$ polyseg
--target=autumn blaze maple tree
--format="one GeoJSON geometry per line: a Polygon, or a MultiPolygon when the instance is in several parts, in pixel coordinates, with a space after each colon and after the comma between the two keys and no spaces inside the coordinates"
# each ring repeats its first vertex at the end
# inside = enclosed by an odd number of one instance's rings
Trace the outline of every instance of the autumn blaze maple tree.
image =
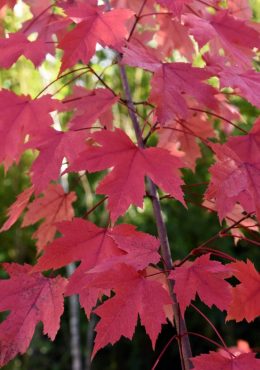
{"type": "MultiPolygon", "coordinates": [[[[8,217],[0,232],[7,231],[23,213],[22,227],[41,222],[33,235],[38,251],[35,265],[2,264],[9,277],[0,281],[0,310],[10,312],[0,325],[0,366],[4,365],[17,355],[26,352],[38,322],[43,321],[44,332],[53,340],[58,330],[65,296],[77,294],[88,319],[93,311],[98,317],[93,357],[99,349],[116,342],[123,336],[132,339],[139,317],[154,348],[163,324],[174,325],[180,350],[182,370],[203,370],[207,369],[222,370],[259,370],[260,362],[253,353],[235,353],[228,349],[224,340],[214,327],[220,343],[214,352],[193,357],[189,341],[190,334],[184,319],[186,309],[197,296],[210,308],[214,305],[227,313],[227,320],[252,322],[260,314],[260,279],[252,261],[240,261],[218,249],[209,248],[206,242],[194,249],[180,262],[175,252],[173,263],[159,196],[180,202],[186,207],[183,190],[182,167],[195,171],[196,160],[202,156],[200,145],[206,146],[214,154],[215,162],[209,169],[210,180],[202,207],[217,213],[221,222],[226,220],[227,224],[214,239],[226,234],[244,238],[243,233],[257,230],[260,217],[260,119],[248,130],[239,126],[240,114],[229,98],[236,94],[260,109],[260,78],[254,66],[260,42],[259,25],[251,21],[252,14],[247,0],[236,1],[200,0],[106,0],[41,1],[23,0],[30,10],[31,19],[25,21],[17,32],[2,35],[0,42],[0,68],[9,69],[23,55],[38,68],[49,54],[60,59],[60,71],[54,83],[78,70],[90,76],[99,87],[89,89],[75,84],[71,94],[60,100],[47,93],[49,85],[35,97],[19,95],[7,89],[0,90],[0,159],[6,171],[27,150],[37,150],[30,171],[31,187],[24,190],[7,211],[8,217]],[[74,217],[73,203],[77,193],[62,188],[60,178],[83,171],[87,174],[101,172],[96,194],[105,195],[92,210],[104,204],[109,220],[103,228],[86,219],[90,214],[74,217]],[[124,217],[130,206],[143,208],[144,197],[151,199],[158,237],[137,230],[135,225],[124,223],[124,217]],[[126,68],[141,68],[150,79],[149,96],[143,101],[133,101],[126,68]],[[107,66],[101,74],[92,62],[101,50],[110,50],[114,55],[106,58],[121,75],[121,90],[106,81],[107,66]],[[67,279],[55,271],[73,262],[79,263],[74,273],[67,279]],[[129,119],[121,123],[114,113],[117,106],[128,111],[129,119]],[[53,112],[71,119],[59,128],[55,125],[53,112]]],[[[0,0],[2,12],[15,8],[16,1],[0,0]]],[[[76,78],[69,81],[72,86],[76,78]]]]}

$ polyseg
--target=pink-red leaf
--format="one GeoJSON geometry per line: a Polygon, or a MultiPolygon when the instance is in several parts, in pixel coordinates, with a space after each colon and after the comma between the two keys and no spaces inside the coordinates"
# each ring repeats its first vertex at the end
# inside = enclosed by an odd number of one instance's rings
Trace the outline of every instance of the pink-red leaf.
{"type": "Polygon", "coordinates": [[[231,301],[231,285],[224,280],[225,279],[231,276],[231,269],[229,265],[224,265],[219,262],[210,260],[210,255],[206,254],[196,259],[193,263],[187,262],[180,267],[175,268],[170,274],[169,277],[174,280],[174,292],[175,292],[179,303],[182,315],[184,315],[185,310],[192,300],[194,300],[197,293],[202,301],[210,307],[214,304],[221,310],[226,310],[231,301]]]}
{"type": "Polygon", "coordinates": [[[106,13],[103,12],[101,7],[92,6],[88,4],[78,4],[78,6],[70,7],[66,10],[68,17],[78,23],[76,27],[65,36],[58,45],[58,47],[65,51],[62,61],[61,72],[77,63],[80,60],[86,64],[87,64],[95,52],[96,43],[98,42],[104,46],[109,46],[115,48],[122,46],[124,39],[127,35],[128,31],[125,25],[127,20],[133,16],[133,11],[126,9],[116,9],[106,13]]]}
{"type": "Polygon", "coordinates": [[[11,311],[5,320],[0,324],[0,367],[8,362],[19,353],[23,353],[27,350],[33,335],[36,326],[39,321],[42,321],[44,326],[44,334],[48,334],[50,339],[54,339],[59,328],[60,317],[63,312],[63,295],[67,282],[63,277],[47,278],[39,273],[31,273],[31,266],[27,265],[5,264],[5,268],[10,276],[10,279],[0,281],[0,311],[11,311]]]}
{"type": "Polygon", "coordinates": [[[157,263],[160,257],[157,252],[159,245],[158,240],[150,235],[136,231],[132,225],[118,225],[112,228],[101,228],[90,222],[76,217],[72,222],[63,222],[58,225],[58,229],[64,236],[55,240],[46,250],[44,255],[39,260],[33,271],[43,271],[51,268],[56,269],[75,261],[80,261],[84,262],[85,271],[92,269],[107,261],[118,256],[126,256],[126,262],[138,268],[144,268],[150,263],[157,263]]]}
{"type": "Polygon", "coordinates": [[[241,354],[237,356],[233,356],[225,357],[219,353],[213,352],[208,353],[210,354],[205,354],[195,357],[191,359],[194,366],[193,370],[209,370],[209,364],[212,364],[215,370],[258,370],[260,365],[260,360],[255,358],[255,353],[249,353],[241,354]]]}
{"type": "Polygon", "coordinates": [[[157,106],[157,114],[159,122],[163,124],[177,117],[182,118],[187,118],[188,114],[188,99],[191,98],[203,105],[213,109],[217,108],[217,102],[213,95],[216,93],[215,89],[203,82],[211,76],[209,72],[201,68],[195,68],[189,63],[183,63],[179,62],[173,63],[162,63],[155,55],[152,49],[136,43],[129,43],[128,48],[124,48],[124,55],[123,62],[132,66],[137,66],[148,70],[154,72],[153,78],[151,84],[152,87],[149,100],[157,106]]]}
{"type": "Polygon", "coordinates": [[[174,15],[178,15],[179,16],[181,15],[183,10],[184,10],[185,5],[187,5],[193,1],[194,0],[157,0],[155,1],[164,7],[168,8],[174,15]]]}
{"type": "MultiPolygon", "coordinates": [[[[74,116],[70,123],[70,127],[75,130],[90,127],[98,119],[102,120],[102,116],[108,112],[111,112],[111,107],[118,101],[118,97],[115,96],[109,89],[105,89],[101,88],[93,90],[87,90],[84,88],[78,86],[74,88],[74,93],[63,101],[65,108],[70,110],[74,109],[74,116]]],[[[112,121],[105,121],[104,124],[107,128],[112,128],[112,121]]]]}
{"type": "Polygon", "coordinates": [[[227,10],[222,10],[213,15],[209,15],[206,17],[198,17],[193,14],[188,15],[186,19],[186,24],[190,29],[191,34],[193,35],[201,47],[210,41],[211,49],[216,55],[222,47],[232,62],[237,64],[251,66],[252,58],[254,54],[252,49],[260,46],[260,39],[259,34],[255,29],[248,26],[244,20],[237,19],[230,15],[227,10]]]}
{"type": "Polygon", "coordinates": [[[161,284],[156,281],[151,280],[144,275],[136,272],[133,268],[121,264],[116,270],[112,272],[112,275],[108,274],[108,283],[105,276],[103,278],[103,285],[112,285],[114,281],[116,295],[95,310],[96,314],[102,318],[96,326],[97,337],[96,335],[93,357],[99,349],[104,347],[109,343],[113,344],[120,339],[121,336],[131,339],[133,335],[139,314],[141,320],[141,324],[145,327],[146,331],[152,342],[153,347],[155,347],[156,340],[161,330],[161,325],[166,322],[166,316],[164,310],[164,306],[170,304],[171,300],[168,292],[163,288],[161,284]]]}
{"type": "Polygon", "coordinates": [[[242,261],[238,261],[232,264],[233,270],[233,274],[241,283],[232,288],[232,296],[233,296],[231,304],[228,309],[227,320],[232,320],[241,321],[245,318],[248,322],[252,321],[260,315],[260,275],[250,260],[247,260],[247,263],[242,261]]]}
{"type": "Polygon", "coordinates": [[[51,99],[51,95],[46,95],[36,100],[32,100],[30,97],[24,96],[19,96],[7,90],[2,90],[0,93],[0,108],[1,112],[0,123],[0,161],[5,163],[4,164],[7,169],[13,161],[17,161],[20,157],[21,153],[25,150],[24,145],[24,140],[27,135],[37,135],[45,131],[53,122],[49,113],[60,108],[60,104],[57,100],[51,99]]]}
{"type": "Polygon", "coordinates": [[[55,130],[51,128],[27,143],[26,148],[34,148],[40,151],[40,154],[34,162],[31,168],[32,176],[32,181],[34,185],[36,194],[44,190],[45,190],[51,180],[57,180],[61,171],[62,162],[65,157],[69,161],[73,161],[78,155],[81,152],[85,149],[85,139],[89,132],[68,131],[64,132],[55,130]]]}
{"type": "Polygon", "coordinates": [[[255,123],[252,130],[246,135],[231,138],[225,145],[215,144],[211,146],[217,155],[217,162],[210,169],[212,177],[209,187],[206,194],[207,199],[215,198],[217,211],[221,220],[232,210],[236,202],[239,202],[247,212],[256,212],[258,219],[260,218],[260,164],[259,160],[260,146],[260,120],[258,119],[255,123]]]}
{"type": "Polygon", "coordinates": [[[124,214],[131,204],[142,207],[144,194],[145,194],[144,177],[148,176],[159,186],[164,190],[183,203],[183,197],[180,185],[182,183],[178,173],[178,169],[181,165],[180,160],[176,157],[172,156],[167,150],[159,148],[150,148],[144,149],[138,148],[122,130],[117,129],[114,131],[106,131],[98,132],[92,135],[95,140],[102,146],[98,147],[89,147],[85,152],[81,153],[77,160],[73,162],[67,171],[73,171],[86,170],[90,172],[94,172],[113,167],[113,169],[98,186],[97,193],[102,194],[107,194],[109,198],[109,208],[112,220],[115,221],[120,215],[124,214]]]}
{"type": "Polygon", "coordinates": [[[229,67],[231,68],[226,68],[222,71],[221,71],[219,75],[220,79],[221,87],[231,87],[238,90],[239,94],[247,99],[251,103],[259,108],[260,108],[260,88],[259,90],[260,82],[260,73],[252,70],[246,71],[241,71],[233,67],[229,67]]]}
{"type": "Polygon", "coordinates": [[[9,38],[0,38],[0,67],[5,68],[10,68],[17,60],[23,54],[27,59],[31,60],[36,67],[40,65],[44,60],[47,53],[54,54],[54,48],[53,44],[49,43],[45,43],[42,39],[38,39],[32,42],[29,41],[24,34],[20,32],[18,32],[9,35],[9,38]]]}
{"type": "Polygon", "coordinates": [[[17,220],[20,216],[21,214],[24,210],[26,208],[34,189],[35,188],[31,187],[26,189],[23,192],[18,195],[16,201],[9,207],[8,212],[8,218],[0,230],[0,232],[8,230],[17,220]]]}
{"type": "Polygon", "coordinates": [[[37,240],[37,248],[40,250],[50,242],[54,237],[57,230],[56,223],[63,221],[70,221],[74,216],[74,212],[72,204],[76,199],[76,194],[73,192],[65,193],[61,185],[57,184],[50,184],[44,193],[33,201],[28,207],[28,209],[23,220],[22,227],[24,227],[35,223],[43,219],[44,220],[33,235],[37,240]]]}

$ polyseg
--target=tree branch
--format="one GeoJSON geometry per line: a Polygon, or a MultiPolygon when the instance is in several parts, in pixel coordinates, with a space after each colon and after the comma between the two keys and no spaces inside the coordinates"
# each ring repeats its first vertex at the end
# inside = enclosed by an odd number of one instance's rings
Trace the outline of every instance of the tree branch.
{"type": "MultiPolygon", "coordinates": [[[[171,270],[173,266],[166,226],[164,222],[160,203],[156,186],[149,177],[147,180],[148,189],[152,202],[154,215],[155,217],[158,234],[161,245],[161,252],[165,267],[166,270],[171,270]]],[[[173,303],[173,307],[174,317],[177,333],[180,337],[180,352],[183,356],[182,367],[183,370],[188,370],[192,368],[192,365],[189,359],[192,355],[190,344],[188,336],[183,336],[183,333],[187,332],[185,320],[180,316],[179,308],[176,296],[173,291],[173,282],[167,279],[170,293],[173,303]]],[[[122,83],[130,117],[132,121],[139,148],[145,148],[141,130],[135,110],[127,77],[125,67],[121,65],[119,65],[122,83]]]]}
{"type": "MultiPolygon", "coordinates": [[[[161,252],[166,271],[173,268],[169,242],[165,223],[164,222],[158,194],[156,186],[149,177],[147,180],[148,188],[152,201],[154,215],[155,217],[157,229],[161,245],[161,252]]],[[[181,317],[179,307],[176,296],[173,291],[173,282],[167,279],[169,289],[173,303],[173,309],[174,317],[177,333],[180,339],[179,344],[179,349],[182,365],[182,370],[190,370],[192,367],[191,361],[189,360],[192,356],[191,348],[188,336],[183,336],[183,333],[187,332],[186,324],[183,318],[181,317]]],[[[134,105],[127,76],[125,67],[119,63],[121,78],[126,100],[126,104],[128,108],[129,114],[132,121],[139,148],[144,148],[145,146],[142,136],[142,133],[137,116],[136,110],[134,105]]],[[[111,10],[110,1],[108,0],[104,0],[108,11],[111,10]]],[[[144,0],[139,11],[138,16],[140,16],[146,0],[144,0]]]]}

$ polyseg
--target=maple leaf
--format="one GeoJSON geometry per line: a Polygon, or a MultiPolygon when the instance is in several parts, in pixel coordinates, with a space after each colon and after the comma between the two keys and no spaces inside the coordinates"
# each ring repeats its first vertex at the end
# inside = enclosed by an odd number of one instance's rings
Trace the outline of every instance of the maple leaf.
{"type": "Polygon", "coordinates": [[[193,263],[187,262],[181,266],[176,268],[170,273],[169,278],[174,279],[174,291],[177,297],[182,315],[184,314],[186,308],[195,297],[196,293],[197,293],[202,301],[210,307],[214,304],[221,310],[226,310],[231,301],[231,285],[223,279],[230,277],[232,270],[229,265],[224,265],[219,262],[210,260],[210,255],[206,254],[196,259],[193,263]]]}
{"type": "Polygon", "coordinates": [[[257,118],[253,125],[252,129],[245,135],[238,136],[234,137],[230,137],[226,144],[230,148],[239,155],[240,159],[245,162],[248,161],[249,163],[258,162],[259,160],[258,154],[260,150],[260,118],[257,118]]]}
{"type": "Polygon", "coordinates": [[[241,71],[237,68],[233,67],[226,68],[219,73],[221,87],[228,87],[237,88],[241,96],[244,97],[251,103],[260,109],[260,94],[259,90],[260,80],[260,74],[255,71],[251,70],[247,71],[241,71]]]}
{"type": "Polygon", "coordinates": [[[78,155],[81,152],[85,149],[85,139],[89,132],[84,133],[77,131],[58,131],[50,128],[40,135],[38,135],[27,143],[25,147],[28,148],[35,148],[41,152],[31,167],[32,179],[35,189],[35,193],[38,194],[46,188],[51,180],[57,180],[60,174],[63,159],[66,157],[67,160],[72,162],[78,155]]]}
{"type": "MultiPolygon", "coordinates": [[[[50,0],[43,0],[40,2],[37,0],[26,0],[26,4],[30,6],[30,12],[35,16],[37,16],[43,12],[48,8],[48,14],[51,10],[50,5],[52,5],[50,0]]],[[[38,17],[37,20],[38,22],[38,17]]]]}
{"type": "Polygon", "coordinates": [[[240,261],[230,264],[233,268],[233,274],[241,283],[232,289],[232,294],[233,298],[231,304],[228,309],[227,320],[232,320],[241,321],[245,319],[249,322],[254,320],[260,313],[260,274],[256,270],[253,264],[249,259],[247,262],[240,261]]]}
{"type": "Polygon", "coordinates": [[[25,35],[21,32],[17,32],[13,34],[10,34],[8,38],[3,39],[2,37],[0,40],[0,67],[5,68],[10,68],[18,59],[23,54],[27,59],[31,60],[35,67],[39,66],[44,60],[47,53],[54,54],[54,46],[50,43],[46,43],[40,38],[32,42],[27,39],[25,35]]]}
{"type": "Polygon", "coordinates": [[[212,74],[204,69],[192,67],[191,63],[184,63],[180,62],[172,63],[161,63],[152,51],[140,44],[133,43],[128,43],[128,48],[124,48],[124,56],[122,62],[132,66],[137,66],[154,72],[151,84],[152,87],[149,100],[157,106],[157,111],[158,120],[163,124],[173,119],[174,117],[187,118],[188,112],[187,98],[191,97],[203,105],[213,109],[217,108],[217,102],[214,96],[216,92],[214,88],[202,82],[208,79],[212,74]]]}
{"type": "Polygon", "coordinates": [[[172,11],[174,15],[180,16],[182,13],[185,7],[185,5],[187,5],[193,1],[194,0],[156,0],[156,2],[172,11]]]}
{"type": "Polygon", "coordinates": [[[130,42],[126,43],[126,46],[122,48],[123,52],[123,56],[122,61],[123,64],[127,64],[133,67],[139,67],[145,69],[149,71],[154,72],[160,68],[161,63],[157,55],[155,50],[142,44],[139,40],[134,39],[130,42]]]}
{"type": "MultiPolygon", "coordinates": [[[[100,88],[93,90],[87,90],[83,87],[75,86],[73,95],[66,98],[63,102],[65,105],[65,109],[74,110],[75,114],[74,118],[70,122],[69,127],[75,130],[84,128],[89,127],[98,119],[102,120],[102,116],[111,110],[112,105],[113,105],[118,101],[118,97],[117,97],[108,89],[100,88]]],[[[109,121],[105,120],[105,126],[112,129],[112,120],[109,121]]]]}
{"type": "Polygon", "coordinates": [[[33,335],[36,326],[39,321],[42,321],[44,326],[44,334],[47,334],[53,341],[59,328],[60,317],[63,312],[63,296],[67,282],[66,279],[59,276],[55,278],[47,278],[39,273],[31,273],[31,265],[22,265],[14,264],[4,264],[4,267],[10,276],[10,279],[4,280],[0,280],[0,310],[5,311],[10,310],[11,312],[7,317],[0,325],[0,366],[4,365],[19,353],[23,353],[27,350],[33,335]]]}
{"type": "Polygon", "coordinates": [[[156,19],[160,26],[160,31],[156,32],[154,38],[158,44],[157,49],[161,54],[167,56],[171,56],[172,50],[176,49],[189,60],[192,60],[192,55],[194,52],[194,46],[190,38],[188,33],[188,29],[177,20],[173,19],[171,15],[164,14],[162,15],[157,15],[156,19]]]}
{"type": "MultiPolygon", "coordinates": [[[[47,11],[43,12],[45,13],[41,13],[40,17],[38,17],[37,22],[33,22],[31,19],[23,23],[22,32],[28,36],[37,31],[37,40],[40,40],[45,43],[49,44],[53,43],[53,38],[51,37],[55,34],[59,40],[60,39],[63,38],[67,32],[66,30],[67,26],[71,23],[69,19],[67,19],[63,16],[47,11]]],[[[39,10],[36,8],[39,3],[37,0],[36,5],[35,9],[32,10],[36,12],[39,10]]],[[[46,11],[47,5],[45,9],[46,11]]]]}
{"type": "Polygon", "coordinates": [[[75,171],[86,170],[90,172],[94,172],[113,167],[113,169],[102,181],[99,185],[96,191],[99,194],[107,194],[109,199],[108,203],[108,207],[111,213],[111,219],[114,221],[127,210],[132,203],[142,208],[143,202],[143,197],[145,193],[144,181],[144,177],[148,176],[159,186],[164,190],[183,203],[183,195],[180,188],[181,182],[178,173],[178,169],[181,165],[180,160],[170,154],[167,150],[159,148],[152,148],[142,149],[137,147],[121,129],[115,129],[115,131],[105,131],[94,133],[92,136],[96,142],[103,146],[97,147],[93,146],[81,153],[77,160],[76,159],[68,169],[68,172],[75,171]]]}
{"type": "Polygon", "coordinates": [[[111,268],[115,265],[121,263],[129,265],[133,267],[137,270],[141,270],[147,267],[151,263],[155,264],[159,262],[160,257],[157,251],[160,245],[159,241],[150,235],[142,232],[136,231],[135,225],[121,224],[120,227],[117,226],[113,228],[111,235],[112,238],[120,249],[127,253],[126,254],[114,256],[107,259],[103,262],[91,269],[91,273],[94,272],[99,272],[107,270],[111,268]]]}
{"type": "Polygon", "coordinates": [[[259,160],[260,138],[260,120],[258,119],[255,123],[251,131],[246,135],[231,138],[225,145],[215,144],[211,146],[217,155],[218,161],[210,169],[212,177],[209,187],[205,195],[207,199],[216,198],[216,207],[220,220],[224,218],[228,212],[231,212],[236,202],[239,202],[248,213],[255,211],[259,220],[260,216],[260,165],[259,160]]]}
{"type": "Polygon", "coordinates": [[[32,196],[34,190],[33,186],[31,187],[26,189],[21,193],[18,195],[16,201],[9,207],[8,212],[8,218],[0,230],[0,232],[2,232],[8,230],[17,220],[20,216],[21,214],[24,210],[26,208],[31,196],[32,196]]]}
{"type": "Polygon", "coordinates": [[[102,300],[103,296],[105,295],[109,297],[112,290],[105,288],[97,286],[91,283],[101,274],[92,273],[88,273],[88,267],[82,262],[80,265],[70,277],[65,294],[65,296],[70,296],[75,294],[79,295],[79,301],[82,308],[84,308],[87,317],[90,318],[92,312],[97,303],[98,299],[102,300]]]}
{"type": "Polygon", "coordinates": [[[34,271],[40,271],[47,270],[51,268],[56,269],[76,261],[84,261],[86,264],[85,268],[89,269],[97,265],[101,261],[111,256],[121,253],[112,238],[110,237],[107,229],[100,228],[91,222],[79,218],[75,218],[71,222],[67,221],[62,222],[57,225],[58,230],[65,236],[59,238],[49,245],[43,256],[41,256],[33,270],[34,271]]]}
{"type": "Polygon", "coordinates": [[[5,163],[4,164],[7,169],[13,161],[17,161],[20,157],[21,153],[25,150],[24,141],[26,135],[38,135],[53,123],[52,119],[49,113],[59,108],[60,104],[57,100],[51,99],[51,95],[46,95],[33,101],[30,97],[24,96],[19,96],[7,90],[2,90],[0,93],[0,108],[1,112],[0,123],[0,161],[5,163]]]}
{"type": "Polygon", "coordinates": [[[76,199],[76,194],[73,192],[65,193],[61,185],[59,184],[50,184],[44,193],[39,197],[34,199],[34,201],[30,204],[23,220],[22,227],[26,227],[39,221],[40,220],[44,219],[44,221],[32,236],[38,240],[36,244],[39,251],[54,238],[57,229],[55,224],[59,222],[72,219],[74,215],[72,204],[76,199]]]}
{"type": "MultiPolygon", "coordinates": [[[[250,229],[252,231],[258,232],[259,230],[258,224],[257,220],[252,219],[254,218],[248,217],[247,219],[243,219],[244,217],[244,210],[241,206],[240,204],[235,204],[235,205],[231,212],[228,213],[225,218],[228,227],[233,226],[236,222],[236,224],[239,223],[236,228],[231,228],[229,232],[234,237],[234,241],[236,245],[240,239],[240,237],[244,237],[244,233],[245,231],[250,229]],[[241,226],[241,229],[237,228],[241,226]],[[243,220],[241,221],[242,218],[243,220]]],[[[203,205],[204,206],[208,209],[214,212],[216,212],[216,208],[214,200],[204,200],[203,205]]]]}
{"type": "MultiPolygon", "coordinates": [[[[114,8],[127,8],[133,10],[136,14],[139,12],[140,8],[140,0],[110,0],[111,6],[114,8]]],[[[147,13],[155,11],[154,10],[154,0],[147,0],[144,5],[143,12],[143,13],[147,13]]]]}
{"type": "Polygon", "coordinates": [[[61,185],[59,184],[50,184],[48,188],[43,194],[44,195],[34,199],[30,204],[23,220],[22,227],[24,227],[35,223],[42,219],[45,219],[45,222],[50,223],[60,222],[64,220],[71,220],[74,215],[73,207],[72,209],[71,204],[76,200],[76,196],[75,192],[65,193],[61,185]]]}
{"type": "Polygon", "coordinates": [[[193,14],[187,14],[185,24],[190,28],[190,32],[198,43],[200,47],[204,46],[209,40],[215,55],[222,47],[225,51],[225,55],[229,57],[232,62],[239,65],[251,66],[252,58],[254,54],[252,49],[260,46],[260,42],[259,33],[253,28],[247,25],[246,22],[231,16],[227,10],[217,11],[215,15],[209,15],[201,19],[193,14]]]}
{"type": "Polygon", "coordinates": [[[193,370],[209,370],[209,364],[213,364],[215,370],[258,370],[260,365],[260,360],[255,358],[255,353],[245,353],[238,356],[233,356],[231,355],[227,357],[222,356],[220,353],[212,352],[212,350],[209,354],[205,354],[195,357],[191,359],[194,366],[193,370]]]}
{"type": "Polygon", "coordinates": [[[101,295],[106,293],[106,290],[91,286],[92,280],[103,272],[107,273],[107,270],[113,268],[120,263],[128,264],[137,269],[143,269],[150,263],[157,263],[160,258],[158,252],[159,244],[158,240],[150,235],[135,230],[135,226],[121,224],[109,229],[100,228],[89,221],[75,218],[72,222],[62,222],[57,226],[63,237],[57,239],[47,247],[44,254],[38,261],[33,271],[40,271],[52,268],[56,269],[68,264],[73,261],[81,261],[81,264],[70,278],[67,290],[66,295],[79,294],[81,304],[84,308],[88,317],[92,309],[95,305],[97,300],[101,295]]]}
{"type": "Polygon", "coordinates": [[[166,322],[166,318],[163,306],[170,304],[171,300],[168,292],[163,288],[161,284],[148,278],[144,274],[136,272],[132,267],[124,265],[120,265],[114,270],[106,273],[104,276],[98,277],[94,284],[96,286],[100,286],[109,288],[113,287],[116,295],[108,300],[94,311],[101,318],[95,329],[97,333],[95,340],[95,344],[92,357],[96,354],[97,351],[109,343],[113,344],[120,339],[121,336],[131,339],[133,335],[139,314],[141,320],[141,324],[145,327],[146,331],[152,341],[153,349],[155,346],[156,340],[161,330],[161,325],[166,322]]]}
{"type": "Polygon", "coordinates": [[[198,143],[198,137],[202,140],[210,137],[214,137],[215,134],[211,126],[208,121],[208,117],[203,113],[194,113],[190,114],[186,121],[182,120],[169,122],[158,131],[159,139],[158,146],[169,150],[175,155],[179,154],[186,166],[194,170],[196,165],[196,159],[201,157],[199,144],[198,143]]]}
{"type": "Polygon", "coordinates": [[[128,31],[125,25],[126,21],[132,17],[134,13],[128,9],[116,9],[106,13],[103,12],[101,7],[92,6],[88,4],[78,4],[78,6],[70,7],[65,10],[70,19],[74,20],[77,24],[75,28],[66,35],[57,46],[64,51],[60,73],[75,64],[81,59],[86,65],[95,52],[96,43],[98,42],[103,46],[108,46],[116,49],[122,46],[124,39],[127,35],[128,31]]]}
{"type": "Polygon", "coordinates": [[[215,92],[214,88],[202,82],[204,80],[210,77],[208,72],[199,68],[192,67],[190,63],[163,63],[161,68],[155,72],[151,83],[152,88],[149,100],[157,105],[157,112],[158,118],[161,123],[165,123],[170,120],[175,116],[183,118],[187,118],[188,114],[188,109],[186,97],[192,97],[200,103],[213,109],[218,106],[214,97],[215,92]]]}
{"type": "Polygon", "coordinates": [[[157,252],[159,245],[158,240],[150,235],[136,231],[134,226],[130,225],[117,225],[112,228],[101,228],[90,222],[79,218],[75,218],[70,222],[62,222],[57,225],[58,230],[65,236],[59,238],[49,245],[44,254],[38,261],[33,271],[42,271],[52,268],[56,269],[66,265],[74,261],[83,261],[84,265],[85,271],[89,270],[108,260],[112,257],[126,255],[126,261],[138,268],[144,268],[150,263],[157,263],[161,257],[157,252]]]}

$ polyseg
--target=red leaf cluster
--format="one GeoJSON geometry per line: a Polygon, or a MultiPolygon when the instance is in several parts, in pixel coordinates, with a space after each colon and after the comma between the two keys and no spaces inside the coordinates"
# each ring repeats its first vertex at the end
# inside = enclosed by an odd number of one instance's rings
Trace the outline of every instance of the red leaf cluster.
{"type": "MultiPolygon", "coordinates": [[[[22,192],[8,210],[8,218],[0,231],[6,231],[24,214],[22,227],[39,223],[33,236],[40,254],[35,265],[4,264],[4,268],[11,278],[0,280],[0,311],[11,311],[0,325],[0,367],[28,349],[36,324],[42,320],[45,332],[53,340],[56,334],[63,309],[63,296],[79,295],[80,302],[88,317],[94,311],[99,317],[93,355],[109,343],[114,344],[123,336],[131,340],[139,317],[154,347],[162,325],[172,321],[174,311],[177,330],[188,306],[198,297],[207,305],[227,312],[227,320],[252,322],[260,314],[259,275],[251,261],[239,261],[216,248],[210,248],[204,243],[179,262],[172,263],[159,197],[174,198],[186,206],[181,168],[196,171],[196,160],[202,157],[201,148],[206,145],[215,155],[215,163],[208,169],[211,176],[203,207],[217,212],[221,221],[227,219],[228,226],[214,240],[230,231],[237,238],[244,234],[235,227],[257,230],[260,212],[260,119],[256,120],[251,129],[247,131],[239,126],[240,113],[228,97],[236,94],[259,109],[260,105],[259,73],[251,66],[260,44],[259,26],[251,21],[252,14],[247,0],[222,2],[217,0],[157,0],[139,1],[113,0],[104,2],[76,0],[72,2],[64,0],[58,2],[25,0],[33,18],[23,23],[19,31],[5,35],[1,28],[0,49],[0,68],[14,68],[21,55],[39,68],[48,54],[62,53],[60,71],[54,83],[78,71],[87,74],[91,82],[88,90],[82,80],[61,102],[46,93],[50,84],[34,98],[17,94],[4,88],[0,92],[0,160],[6,171],[14,162],[18,163],[25,150],[37,151],[30,170],[31,187],[22,192]],[[87,215],[103,203],[109,222],[105,228],[90,221],[74,216],[72,203],[76,201],[76,193],[61,185],[65,177],[81,171],[100,174],[95,194],[106,195],[87,215]],[[131,206],[144,208],[144,197],[151,199],[159,238],[137,230],[135,225],[120,222],[131,206]],[[138,68],[150,83],[144,101],[133,101],[127,73],[138,68]],[[100,49],[117,71],[114,87],[106,77],[107,69],[95,71],[96,60],[100,61],[100,49]],[[80,263],[68,281],[59,275],[53,278],[42,276],[41,271],[56,270],[73,262],[80,263]],[[120,112],[127,108],[131,122],[116,119],[115,111],[120,112]],[[67,117],[58,126],[56,117],[67,117]],[[243,135],[233,134],[233,126],[243,135]],[[80,62],[83,66],[67,71],[80,62]],[[231,263],[221,263],[222,258],[229,259],[231,263]],[[230,276],[238,281],[234,285],[230,276]],[[219,137],[226,140],[217,143],[219,137]],[[56,238],[57,231],[63,235],[56,238]],[[133,127],[136,135],[133,140],[133,127]]],[[[209,370],[209,362],[217,370],[258,370],[259,362],[251,352],[235,354],[226,349],[191,358],[195,370],[209,370]]],[[[0,0],[0,17],[4,16],[7,8],[13,9],[17,1],[0,0]]],[[[187,333],[178,332],[180,342],[187,333]]],[[[76,75],[68,84],[80,77],[76,75]]]]}

